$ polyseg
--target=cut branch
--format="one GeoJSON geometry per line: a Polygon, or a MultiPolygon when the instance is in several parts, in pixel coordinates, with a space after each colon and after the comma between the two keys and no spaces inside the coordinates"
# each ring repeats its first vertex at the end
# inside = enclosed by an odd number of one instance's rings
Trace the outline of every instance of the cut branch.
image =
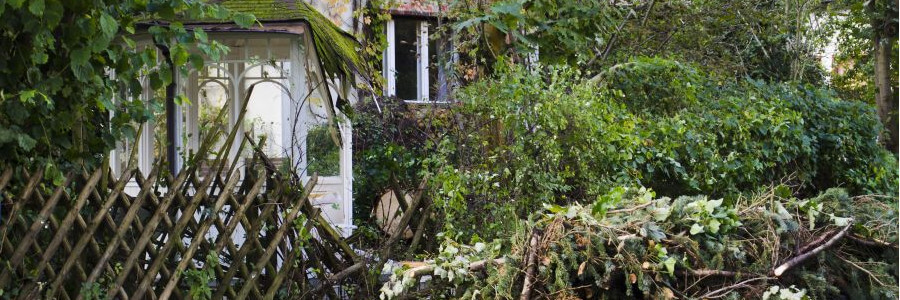
{"type": "Polygon", "coordinates": [[[616,209],[614,210],[607,211],[607,214],[611,214],[622,213],[632,212],[648,206],[652,204],[654,202],[649,202],[647,203],[646,203],[629,208],[616,209]]]}
{"type": "Polygon", "coordinates": [[[855,242],[868,246],[875,247],[884,247],[898,249],[898,245],[894,244],[884,241],[872,238],[863,237],[855,234],[851,234],[847,237],[855,242]]]}
{"type": "Polygon", "coordinates": [[[525,268],[526,272],[521,295],[520,296],[520,300],[525,300],[530,299],[530,295],[535,281],[535,276],[537,256],[538,244],[540,234],[535,229],[532,233],[528,249],[528,253],[527,260],[525,268]]]}
{"type": "Polygon", "coordinates": [[[314,288],[310,293],[315,294],[319,293],[323,288],[332,288],[332,284],[340,281],[351,275],[364,268],[366,264],[364,261],[359,261],[353,265],[339,272],[328,277],[319,285],[314,288]]]}
{"type": "MultiPolygon", "coordinates": [[[[802,263],[811,257],[816,255],[832,246],[839,240],[845,236],[852,225],[852,223],[846,226],[829,240],[823,244],[806,253],[796,256],[774,269],[773,272],[774,276],[779,277],[787,271],[792,268],[802,263]]],[[[805,246],[804,248],[809,248],[805,246]]]]}

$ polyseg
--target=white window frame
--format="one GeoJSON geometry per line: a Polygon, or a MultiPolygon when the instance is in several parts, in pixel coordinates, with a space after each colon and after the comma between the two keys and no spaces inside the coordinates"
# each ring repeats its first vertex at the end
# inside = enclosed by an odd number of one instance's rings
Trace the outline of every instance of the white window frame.
{"type": "MultiPolygon", "coordinates": [[[[137,139],[133,140],[126,140],[118,141],[115,148],[110,151],[110,164],[113,174],[120,175],[124,170],[119,164],[120,160],[128,159],[131,154],[131,149],[137,148],[134,167],[138,170],[146,177],[151,170],[153,162],[153,148],[155,128],[157,122],[151,118],[151,119],[142,124],[135,124],[140,131],[137,139]],[[120,151],[118,143],[127,143],[131,146],[127,152],[120,151]]],[[[151,98],[150,91],[144,89],[140,96],[141,100],[146,101],[151,98]]],[[[133,180],[126,185],[133,188],[139,185],[133,180]]],[[[144,78],[139,79],[145,86],[149,85],[148,79],[144,78]]],[[[114,117],[114,110],[110,110],[110,118],[114,117]]]]}
{"type": "MultiPolygon", "coordinates": [[[[286,90],[295,99],[306,92],[303,82],[303,72],[292,72],[284,78],[264,79],[249,76],[248,71],[254,68],[266,66],[266,63],[257,63],[251,65],[240,74],[232,74],[227,70],[216,66],[220,63],[230,64],[235,63],[250,63],[250,59],[245,52],[244,59],[234,60],[224,60],[208,63],[204,67],[212,67],[220,69],[227,77],[229,85],[225,87],[228,94],[229,107],[228,116],[228,130],[236,123],[239,116],[238,108],[242,107],[242,102],[246,95],[244,90],[243,81],[248,78],[258,80],[259,83],[268,82],[275,84],[286,90]],[[287,81],[288,85],[282,84],[279,80],[287,81]]],[[[186,153],[191,150],[198,150],[200,142],[199,137],[199,98],[197,102],[187,106],[179,106],[177,115],[181,116],[182,111],[187,112],[185,124],[176,124],[177,136],[182,137],[186,134],[190,135],[187,145],[181,145],[181,138],[177,139],[178,162],[177,169],[183,168],[182,152],[186,153]]],[[[285,158],[299,159],[297,150],[293,148],[297,145],[292,145],[290,128],[291,120],[291,112],[296,109],[289,98],[283,97],[281,103],[281,141],[277,142],[284,147],[290,147],[285,154],[285,158]]],[[[189,98],[196,97],[200,89],[199,83],[192,83],[185,81],[179,83],[179,88],[183,89],[189,98]]],[[[246,129],[239,125],[236,139],[233,143],[228,159],[232,161],[238,158],[237,150],[246,129]]],[[[275,62],[290,62],[293,70],[301,66],[297,51],[292,46],[290,59],[284,60],[278,60],[275,62]]],[[[198,80],[197,70],[193,70],[187,81],[198,80]]],[[[291,43],[297,42],[297,38],[291,37],[291,43]]],[[[181,118],[176,118],[179,123],[181,118]]]]}
{"type": "MultiPolygon", "coordinates": [[[[407,103],[420,104],[448,103],[446,100],[442,101],[429,99],[430,84],[429,67],[430,69],[429,36],[429,25],[427,20],[415,20],[417,29],[416,44],[417,57],[416,62],[416,87],[417,85],[416,99],[401,99],[407,103]]],[[[387,21],[385,28],[386,32],[387,45],[383,58],[383,76],[385,79],[384,95],[390,97],[396,97],[397,93],[397,84],[396,47],[395,43],[396,31],[396,26],[394,18],[387,21]]]]}

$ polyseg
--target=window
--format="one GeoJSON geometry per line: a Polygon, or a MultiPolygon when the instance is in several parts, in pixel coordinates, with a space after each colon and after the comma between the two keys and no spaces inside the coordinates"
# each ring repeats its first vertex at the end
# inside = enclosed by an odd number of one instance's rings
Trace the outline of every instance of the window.
{"type": "MultiPolygon", "coordinates": [[[[228,46],[230,51],[218,61],[208,60],[204,67],[176,77],[178,92],[189,100],[176,108],[173,124],[175,128],[176,172],[189,163],[198,166],[201,175],[208,174],[211,163],[220,158],[237,162],[237,171],[245,171],[246,160],[254,155],[248,144],[241,153],[235,153],[246,134],[253,142],[266,141],[259,145],[264,153],[278,165],[292,168],[302,177],[318,174],[319,178],[311,199],[314,205],[323,209],[323,215],[348,234],[352,231],[352,141],[351,126],[344,115],[335,116],[331,101],[340,91],[352,103],[351,85],[347,82],[340,83],[324,82],[315,52],[308,36],[299,34],[257,33],[230,33],[218,32],[210,34],[210,38],[228,46]],[[196,153],[201,143],[213,131],[228,133],[236,124],[239,131],[228,157],[221,157],[217,151],[226,144],[226,137],[221,134],[205,157],[197,157],[196,153]],[[239,109],[248,98],[244,120],[238,125],[239,109]],[[251,85],[256,85],[252,94],[247,93],[251,85]]],[[[112,153],[111,163],[117,175],[123,170],[132,149],[137,149],[136,161],[146,176],[154,159],[165,159],[167,148],[166,110],[160,107],[152,119],[144,123],[140,140],[123,141],[112,153]]],[[[133,180],[126,187],[126,194],[136,195],[139,190],[133,180]]],[[[151,98],[148,88],[142,98],[151,98]]],[[[155,95],[162,100],[166,95],[155,95]]],[[[134,124],[135,131],[141,124],[134,124]]]]}
{"type": "MultiPolygon", "coordinates": [[[[289,37],[274,36],[266,38],[224,38],[219,41],[230,47],[230,51],[223,60],[207,64],[204,69],[193,72],[183,84],[183,92],[198,103],[182,107],[182,157],[190,159],[208,133],[215,131],[228,133],[239,117],[241,102],[249,96],[240,134],[246,133],[254,142],[264,141],[260,146],[265,154],[278,163],[293,163],[290,123],[292,107],[302,105],[294,101],[295,97],[307,90],[306,85],[300,83],[302,74],[294,74],[292,66],[299,64],[299,53],[292,57],[292,46],[299,40],[289,37]],[[228,110],[221,119],[215,119],[227,106],[228,110]],[[250,85],[256,85],[252,94],[248,94],[250,85]]],[[[219,156],[214,150],[205,157],[193,158],[203,169],[219,156]]],[[[247,158],[253,155],[248,145],[243,153],[236,153],[239,139],[232,147],[231,159],[247,158]]],[[[214,144],[215,150],[223,146],[225,136],[221,136],[219,141],[214,144]]]]}
{"type": "Polygon", "coordinates": [[[398,18],[388,21],[386,28],[388,44],[384,57],[384,76],[386,80],[386,87],[385,94],[410,102],[420,103],[445,102],[449,100],[448,76],[447,67],[450,60],[448,55],[450,46],[447,38],[438,37],[435,33],[438,23],[434,20],[423,20],[404,18],[398,18]]]}
{"type": "MultiPolygon", "coordinates": [[[[164,107],[151,107],[154,103],[149,102],[151,98],[163,98],[162,91],[154,91],[146,89],[138,96],[144,106],[140,107],[132,107],[130,103],[116,103],[116,108],[110,112],[110,117],[114,118],[116,114],[125,110],[142,110],[146,112],[151,112],[152,117],[144,123],[133,122],[129,127],[124,129],[125,138],[116,142],[116,147],[110,154],[110,166],[114,174],[120,174],[131,164],[145,176],[149,174],[154,162],[164,157],[166,153],[165,134],[166,127],[165,112],[164,107]],[[135,155],[131,156],[133,149],[135,155]]],[[[119,96],[129,102],[135,99],[124,90],[119,96]]],[[[145,76],[139,80],[143,86],[149,86],[149,79],[145,76]]],[[[140,43],[139,47],[151,47],[150,43],[140,43]]],[[[138,186],[134,182],[131,186],[138,186]]]]}

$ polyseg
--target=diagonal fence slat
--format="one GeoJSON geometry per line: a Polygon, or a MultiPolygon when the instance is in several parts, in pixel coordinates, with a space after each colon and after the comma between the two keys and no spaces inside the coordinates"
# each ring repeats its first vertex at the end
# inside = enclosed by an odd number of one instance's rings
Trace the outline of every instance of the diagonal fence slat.
{"type": "MultiPolygon", "coordinates": [[[[254,284],[258,278],[258,273],[261,269],[264,262],[270,258],[274,254],[275,250],[288,228],[292,227],[288,224],[292,224],[294,219],[298,216],[301,211],[299,204],[292,209],[290,211],[284,221],[284,224],[278,229],[269,245],[265,249],[264,253],[256,262],[255,267],[239,293],[238,298],[244,299],[249,293],[254,284]]],[[[308,201],[307,199],[313,187],[317,181],[317,176],[314,175],[308,182],[303,195],[298,200],[299,203],[303,203],[308,201]]]]}
{"type": "MultiPolygon", "coordinates": [[[[203,221],[195,233],[190,245],[183,255],[183,257],[193,257],[194,254],[204,240],[203,237],[211,225],[213,220],[218,217],[218,212],[224,204],[228,197],[227,194],[236,186],[238,177],[233,175],[222,191],[224,195],[220,195],[218,199],[207,217],[203,221]]],[[[186,269],[191,261],[188,259],[182,259],[173,271],[173,275],[170,279],[165,288],[160,296],[162,298],[167,298],[170,296],[174,289],[180,276],[180,272],[186,269]]]]}
{"type": "Polygon", "coordinates": [[[22,262],[27,250],[35,241],[35,237],[41,229],[45,227],[47,222],[50,218],[51,211],[55,208],[58,201],[62,196],[73,175],[69,174],[64,181],[62,185],[58,187],[51,197],[45,204],[29,228],[27,232],[7,263],[0,277],[0,285],[6,286],[10,280],[11,272],[15,271],[22,262]]]}
{"type": "MultiPolygon", "coordinates": [[[[129,229],[133,219],[137,216],[137,212],[140,207],[143,200],[147,198],[147,194],[151,192],[149,188],[149,181],[142,188],[141,192],[137,196],[125,215],[118,227],[115,231],[115,235],[113,236],[102,255],[96,264],[87,280],[88,285],[94,282],[100,275],[101,270],[105,267],[107,262],[118,248],[124,234],[129,229]]],[[[148,178],[154,178],[156,173],[159,170],[153,170],[148,178]]]]}
{"type": "Polygon", "coordinates": [[[69,231],[81,208],[87,200],[93,187],[97,184],[100,178],[102,171],[101,169],[97,169],[88,181],[73,206],[66,215],[59,227],[59,229],[45,250],[37,269],[37,275],[39,278],[50,260],[56,252],[58,248],[69,231]]]}
{"type": "MultiPolygon", "coordinates": [[[[157,209],[148,222],[146,222],[139,239],[133,248],[133,250],[125,261],[125,265],[113,284],[109,289],[111,291],[115,290],[122,285],[129,274],[139,256],[144,254],[143,250],[147,245],[153,235],[156,228],[162,216],[177,194],[176,188],[172,188],[166,196],[160,203],[157,209]]],[[[179,187],[187,177],[187,173],[181,173],[174,181],[173,187],[179,187]]]]}

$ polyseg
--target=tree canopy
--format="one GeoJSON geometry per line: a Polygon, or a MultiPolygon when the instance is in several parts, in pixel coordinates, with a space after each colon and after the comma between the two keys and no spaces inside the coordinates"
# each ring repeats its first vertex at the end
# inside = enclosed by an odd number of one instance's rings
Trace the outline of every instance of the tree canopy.
{"type": "Polygon", "coordinates": [[[227,48],[209,39],[203,30],[187,30],[179,20],[201,18],[233,21],[243,26],[251,26],[255,17],[197,1],[181,0],[137,1],[133,0],[81,1],[39,0],[31,1],[13,0],[0,3],[0,54],[0,148],[6,154],[2,160],[4,164],[46,167],[47,171],[98,164],[105,152],[114,147],[117,140],[135,137],[138,124],[163,109],[162,92],[144,93],[144,87],[157,91],[171,83],[176,72],[186,73],[188,69],[201,67],[205,57],[216,58],[227,48]],[[136,34],[145,34],[152,43],[139,43],[134,39],[136,34]],[[188,47],[196,47],[201,53],[191,53],[188,47]],[[158,49],[165,49],[166,56],[161,55],[158,49]]]}

